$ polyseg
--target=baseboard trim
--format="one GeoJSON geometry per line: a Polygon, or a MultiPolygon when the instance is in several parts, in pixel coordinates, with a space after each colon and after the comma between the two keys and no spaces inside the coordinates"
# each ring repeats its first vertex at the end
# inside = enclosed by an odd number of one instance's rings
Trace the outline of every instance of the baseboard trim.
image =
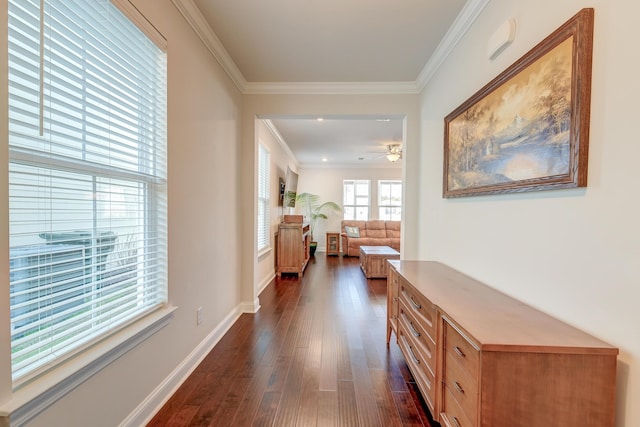
{"type": "Polygon", "coordinates": [[[246,302],[241,304],[240,306],[242,313],[245,313],[254,314],[258,312],[261,306],[260,305],[259,299],[260,298],[256,297],[253,302],[246,302]]]}
{"type": "Polygon", "coordinates": [[[276,276],[274,271],[264,279],[261,282],[258,286],[258,290],[257,295],[260,295],[269,284],[273,281],[276,276]]]}
{"type": "MultiPolygon", "coordinates": [[[[248,312],[244,309],[247,304],[243,303],[232,310],[204,340],[173,370],[169,376],[157,386],[150,395],[146,397],[130,415],[120,423],[119,427],[135,427],[147,424],[177,390],[188,377],[237,320],[241,314],[248,312]]],[[[249,307],[255,307],[255,300],[254,303],[249,303],[249,307]]]]}

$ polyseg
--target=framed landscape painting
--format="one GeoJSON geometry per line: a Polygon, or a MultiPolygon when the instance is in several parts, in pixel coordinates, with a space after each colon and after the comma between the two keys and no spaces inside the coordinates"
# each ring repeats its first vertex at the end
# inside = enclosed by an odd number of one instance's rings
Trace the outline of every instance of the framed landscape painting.
{"type": "Polygon", "coordinates": [[[586,187],[587,175],[591,79],[591,65],[593,38],[593,9],[583,9],[520,59],[445,118],[443,197],[447,198],[456,197],[577,187],[586,187]]]}

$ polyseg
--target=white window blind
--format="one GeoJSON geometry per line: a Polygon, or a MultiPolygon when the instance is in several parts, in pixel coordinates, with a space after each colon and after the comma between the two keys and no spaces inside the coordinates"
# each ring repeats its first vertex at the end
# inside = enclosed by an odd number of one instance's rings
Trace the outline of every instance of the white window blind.
{"type": "Polygon", "coordinates": [[[343,219],[348,220],[369,220],[370,193],[370,180],[343,180],[343,219]]]}
{"type": "Polygon", "coordinates": [[[264,145],[259,144],[258,175],[258,213],[257,250],[260,251],[270,247],[270,153],[264,145]]]}
{"type": "Polygon", "coordinates": [[[166,54],[107,0],[9,0],[9,115],[10,301],[12,368],[14,384],[25,381],[166,303],[167,298],[166,183],[166,54]]]}
{"type": "Polygon", "coordinates": [[[392,220],[397,221],[401,220],[402,204],[402,181],[398,180],[380,180],[378,183],[378,204],[379,214],[378,219],[383,220],[392,220]]]}

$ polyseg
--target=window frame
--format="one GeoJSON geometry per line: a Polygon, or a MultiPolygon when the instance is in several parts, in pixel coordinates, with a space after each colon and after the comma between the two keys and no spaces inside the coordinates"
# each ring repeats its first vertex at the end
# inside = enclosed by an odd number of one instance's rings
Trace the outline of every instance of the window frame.
{"type": "MultiPolygon", "coordinates": [[[[21,424],[25,423],[86,380],[166,326],[170,322],[176,307],[168,305],[165,297],[163,304],[144,313],[105,335],[95,344],[73,357],[60,360],[48,367],[47,371],[22,381],[14,381],[9,400],[0,405],[0,412],[11,417],[12,423],[21,424]]],[[[139,11],[128,2],[119,0],[110,0],[130,22],[148,36],[153,43],[166,53],[166,39],[147,20],[139,11]]],[[[11,371],[10,350],[4,353],[1,358],[3,365],[0,370],[3,380],[11,380],[11,371]]],[[[11,162],[23,162],[29,157],[34,161],[33,153],[26,153],[13,150],[11,162]]],[[[149,203],[156,208],[160,206],[165,214],[161,215],[166,223],[166,202],[156,200],[149,203]]],[[[150,179],[151,186],[165,186],[163,191],[166,196],[166,182],[150,179]]],[[[58,167],[67,167],[62,159],[52,161],[58,167]]],[[[165,270],[164,289],[165,295],[168,290],[165,270]]],[[[163,238],[164,251],[166,255],[166,238],[163,238]]],[[[3,322],[2,327],[10,327],[9,322],[3,322]]],[[[10,158],[5,157],[7,164],[7,168],[10,158]]],[[[78,165],[74,164],[72,169],[76,169],[78,165]]],[[[166,79],[164,83],[166,89],[166,79]]]]}
{"type": "Polygon", "coordinates": [[[371,215],[371,180],[367,179],[343,179],[343,220],[369,220],[371,215]],[[366,196],[357,194],[359,186],[365,184],[367,187],[367,192],[366,196]],[[358,218],[358,208],[366,208],[366,218],[358,218]],[[348,191],[346,187],[352,187],[352,192],[353,196],[352,200],[346,200],[348,191]],[[347,213],[349,212],[349,208],[353,208],[353,218],[347,218],[347,213]],[[366,197],[366,204],[358,203],[358,199],[362,199],[366,197]]]}
{"type": "MultiPolygon", "coordinates": [[[[402,194],[402,190],[403,184],[402,180],[396,179],[379,179],[378,182],[378,219],[383,220],[401,220],[402,211],[403,205],[402,194]],[[393,192],[393,186],[397,186],[400,185],[400,201],[396,204],[390,203],[385,205],[382,200],[383,194],[383,186],[389,186],[389,191],[391,195],[393,192]],[[398,215],[398,219],[392,219],[393,213],[387,217],[382,211],[383,209],[387,209],[391,210],[395,209],[399,210],[398,215]]],[[[390,196],[390,201],[392,200],[390,196]]]]}
{"type": "Polygon", "coordinates": [[[257,232],[256,247],[259,257],[271,249],[271,226],[270,221],[271,199],[271,175],[270,171],[271,167],[271,155],[267,146],[260,141],[258,144],[258,165],[257,188],[257,213],[256,217],[257,221],[256,228],[257,232]]]}

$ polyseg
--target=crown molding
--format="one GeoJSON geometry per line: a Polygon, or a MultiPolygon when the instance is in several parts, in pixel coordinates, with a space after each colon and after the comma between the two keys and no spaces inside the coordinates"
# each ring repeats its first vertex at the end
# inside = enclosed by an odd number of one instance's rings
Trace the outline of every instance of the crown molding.
{"type": "Polygon", "coordinates": [[[240,91],[242,94],[247,83],[243,75],[217,36],[204,17],[199,9],[192,0],[172,0],[173,4],[180,12],[195,32],[222,67],[240,91]]]}
{"type": "Polygon", "coordinates": [[[173,3],[234,83],[242,94],[341,94],[352,95],[375,94],[416,94],[420,93],[464,35],[490,0],[468,0],[467,2],[415,81],[411,82],[284,82],[280,83],[264,82],[247,82],[243,75],[223,45],[198,8],[192,0],[172,0],[173,3]]]}
{"type": "Polygon", "coordinates": [[[298,82],[276,83],[267,82],[261,83],[254,83],[248,82],[245,86],[243,93],[246,94],[339,94],[355,95],[368,94],[415,94],[419,93],[418,89],[415,82],[298,82]]]}
{"type": "Polygon", "coordinates": [[[286,142],[270,119],[262,119],[265,125],[272,135],[276,140],[281,147],[290,158],[293,159],[296,166],[299,166],[299,163],[296,157],[286,142]]]}
{"type": "Polygon", "coordinates": [[[490,0],[468,0],[463,8],[439,44],[434,53],[429,59],[416,80],[416,86],[419,92],[423,90],[427,84],[464,35],[475,21],[481,12],[490,0]]]}

